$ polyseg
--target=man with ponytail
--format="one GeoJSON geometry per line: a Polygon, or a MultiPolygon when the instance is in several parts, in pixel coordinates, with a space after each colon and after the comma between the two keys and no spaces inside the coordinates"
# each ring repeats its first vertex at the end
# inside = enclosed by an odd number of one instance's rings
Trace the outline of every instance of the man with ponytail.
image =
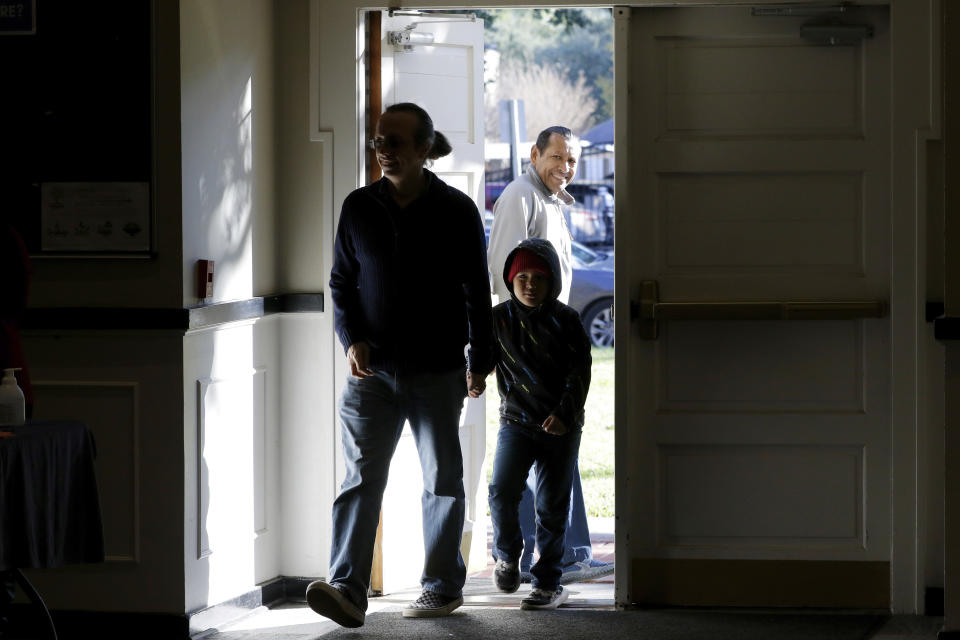
{"type": "Polygon", "coordinates": [[[428,161],[450,154],[451,146],[422,108],[409,102],[390,106],[380,118],[372,144],[385,177],[348,195],[343,204],[336,236],[330,284],[336,333],[346,353],[350,373],[339,404],[339,411],[346,476],[334,504],[331,564],[327,581],[315,581],[307,587],[306,598],[311,609],[345,627],[359,627],[364,623],[375,538],[390,462],[405,422],[409,422],[419,452],[424,482],[422,504],[425,562],[421,578],[422,595],[402,611],[405,617],[443,617],[461,605],[466,572],[460,549],[465,510],[459,422],[464,396],[480,397],[493,364],[491,309],[483,228],[477,207],[469,197],[446,184],[424,166],[428,161]]]}

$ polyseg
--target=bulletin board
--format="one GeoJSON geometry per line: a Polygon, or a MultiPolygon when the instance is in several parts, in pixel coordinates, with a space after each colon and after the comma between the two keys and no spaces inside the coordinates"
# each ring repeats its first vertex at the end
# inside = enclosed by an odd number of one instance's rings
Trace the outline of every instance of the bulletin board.
{"type": "Polygon", "coordinates": [[[154,219],[152,201],[152,3],[148,0],[99,0],[93,3],[64,0],[0,0],[0,58],[3,62],[0,108],[0,218],[9,221],[21,234],[32,256],[96,258],[116,256],[149,257],[153,251],[154,219]]]}

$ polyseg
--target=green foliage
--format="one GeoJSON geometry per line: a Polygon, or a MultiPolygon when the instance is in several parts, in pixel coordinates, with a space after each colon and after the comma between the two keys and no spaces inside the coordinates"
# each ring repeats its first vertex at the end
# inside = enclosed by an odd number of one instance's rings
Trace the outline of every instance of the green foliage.
{"type": "Polygon", "coordinates": [[[574,27],[583,27],[591,23],[583,9],[558,8],[550,9],[537,8],[532,10],[534,16],[546,19],[549,24],[556,26],[563,26],[565,33],[569,33],[574,27]]]}
{"type": "Polygon", "coordinates": [[[581,73],[586,79],[592,96],[598,104],[593,116],[595,122],[601,122],[613,116],[613,23],[612,10],[604,8],[542,8],[525,10],[513,9],[498,9],[478,10],[474,13],[485,20],[485,45],[500,52],[502,66],[551,65],[564,71],[573,85],[581,73]]]}

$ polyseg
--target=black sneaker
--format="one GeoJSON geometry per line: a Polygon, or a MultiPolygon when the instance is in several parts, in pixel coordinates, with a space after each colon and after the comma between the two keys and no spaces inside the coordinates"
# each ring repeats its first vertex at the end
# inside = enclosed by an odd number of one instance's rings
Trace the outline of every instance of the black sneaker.
{"type": "Polygon", "coordinates": [[[309,584],[306,590],[306,599],[309,606],[313,611],[331,620],[344,627],[353,628],[363,626],[365,619],[365,613],[352,601],[345,588],[318,580],[309,584]]]}
{"type": "Polygon", "coordinates": [[[568,591],[559,585],[556,591],[535,588],[531,591],[529,596],[525,598],[521,601],[521,609],[527,610],[555,609],[561,604],[567,600],[568,595],[568,591]]]}
{"type": "Polygon", "coordinates": [[[463,600],[462,596],[452,597],[429,591],[424,590],[419,598],[404,609],[402,613],[403,617],[418,617],[422,618],[447,616],[454,610],[463,604],[463,600]]]}
{"type": "Polygon", "coordinates": [[[519,567],[517,562],[510,562],[500,559],[496,563],[492,576],[492,580],[495,587],[500,591],[504,593],[513,593],[518,590],[520,583],[520,574],[519,567]]]}

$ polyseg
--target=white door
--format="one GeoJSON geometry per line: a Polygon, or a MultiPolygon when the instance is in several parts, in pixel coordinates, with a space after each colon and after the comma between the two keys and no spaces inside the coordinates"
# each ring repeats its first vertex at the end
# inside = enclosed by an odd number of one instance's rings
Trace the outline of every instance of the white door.
{"type": "Polygon", "coordinates": [[[618,110],[618,128],[627,128],[617,155],[617,212],[617,239],[618,301],[630,297],[634,314],[618,302],[617,365],[618,518],[629,533],[618,536],[618,601],[690,605],[887,607],[889,602],[890,488],[889,324],[877,302],[889,299],[889,203],[890,123],[888,14],[886,8],[858,8],[842,15],[844,24],[872,26],[873,36],[833,45],[802,39],[800,29],[814,18],[754,16],[749,7],[634,9],[618,21],[617,38],[629,38],[617,63],[626,63],[628,77],[618,79],[629,113],[618,110]],[[733,302],[865,302],[851,305],[746,305],[733,302]]]}
{"type": "MultiPolygon", "coordinates": [[[[382,18],[381,65],[382,102],[384,107],[401,102],[413,102],[424,108],[433,119],[435,128],[448,138],[453,148],[452,154],[436,161],[430,169],[446,182],[470,195],[482,211],[484,192],[484,144],[482,87],[483,21],[398,17],[390,17],[385,11],[382,18]],[[390,42],[410,33],[414,42],[433,39],[431,44],[396,45],[390,42]]],[[[422,525],[420,515],[421,472],[411,432],[406,426],[392,463],[383,505],[382,540],[382,566],[383,592],[387,593],[418,584],[423,563],[422,525]]],[[[460,438],[464,461],[464,484],[467,500],[462,552],[469,571],[483,568],[486,563],[486,485],[483,469],[485,450],[485,422],[484,399],[466,399],[461,419],[460,438]]]]}

